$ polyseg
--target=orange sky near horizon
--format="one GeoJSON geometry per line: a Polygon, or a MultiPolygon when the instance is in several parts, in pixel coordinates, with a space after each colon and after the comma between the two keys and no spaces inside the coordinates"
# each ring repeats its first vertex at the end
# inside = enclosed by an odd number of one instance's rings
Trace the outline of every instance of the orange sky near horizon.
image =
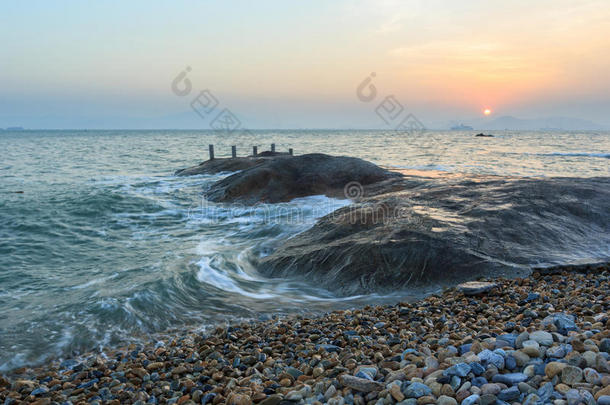
{"type": "Polygon", "coordinates": [[[0,5],[7,24],[0,25],[0,34],[4,39],[0,83],[6,103],[0,106],[14,117],[48,114],[50,110],[65,115],[82,110],[82,114],[128,114],[142,116],[188,110],[168,89],[170,81],[187,66],[193,67],[189,77],[196,88],[211,88],[232,106],[252,116],[263,114],[261,105],[272,115],[280,111],[314,122],[316,116],[341,110],[346,118],[361,111],[354,90],[371,72],[376,72],[375,85],[383,95],[392,94],[424,118],[453,119],[469,115],[482,117],[484,108],[491,108],[494,116],[507,114],[536,116],[554,113],[610,122],[610,4],[608,0],[470,1],[465,3],[439,0],[348,0],[299,2],[273,0],[256,4],[243,0],[224,3],[182,0],[170,5],[139,0],[126,4],[114,0],[86,6],[71,0],[63,7],[53,7],[44,2],[0,5]]]}

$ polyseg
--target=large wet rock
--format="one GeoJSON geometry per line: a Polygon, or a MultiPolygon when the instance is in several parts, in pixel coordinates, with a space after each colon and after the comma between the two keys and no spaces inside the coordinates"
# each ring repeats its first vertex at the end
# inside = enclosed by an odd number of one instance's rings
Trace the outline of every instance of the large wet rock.
{"type": "MultiPolygon", "coordinates": [[[[233,167],[242,167],[241,171],[214,183],[206,193],[206,198],[215,202],[235,202],[254,204],[259,202],[274,203],[287,201],[304,196],[319,195],[348,198],[357,198],[362,196],[366,187],[385,181],[400,178],[399,174],[384,169],[358,158],[320,154],[307,154],[297,156],[279,155],[268,158],[238,158],[213,167],[215,169],[233,167]]],[[[212,163],[203,162],[209,167],[204,170],[211,170],[212,163]]]]}
{"type": "Polygon", "coordinates": [[[576,179],[567,178],[545,179],[524,179],[472,176],[465,178],[429,178],[406,179],[402,184],[404,189],[363,199],[351,206],[345,207],[323,218],[312,228],[290,239],[259,263],[262,274],[279,277],[299,277],[341,294],[390,291],[404,287],[428,284],[451,285],[485,276],[524,276],[534,267],[581,262],[610,261],[610,178],[576,179]]]}
{"type": "Polygon", "coordinates": [[[206,195],[211,201],[255,204],[259,202],[273,203],[316,194],[353,198],[355,202],[319,220],[313,228],[290,239],[256,265],[263,274],[276,277],[301,278],[341,294],[390,291],[409,286],[430,285],[453,285],[483,276],[525,276],[534,268],[610,261],[610,178],[551,178],[543,179],[432,173],[426,172],[396,174],[359,159],[316,154],[295,156],[276,155],[209,161],[179,174],[211,173],[241,170],[211,186],[206,195]]]}

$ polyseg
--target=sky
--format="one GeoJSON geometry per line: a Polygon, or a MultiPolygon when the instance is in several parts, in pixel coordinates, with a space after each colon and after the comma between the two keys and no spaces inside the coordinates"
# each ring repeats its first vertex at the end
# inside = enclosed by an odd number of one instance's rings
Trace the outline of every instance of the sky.
{"type": "Polygon", "coordinates": [[[379,111],[411,113],[430,128],[509,115],[527,119],[555,116],[574,117],[610,126],[610,5],[607,0],[470,1],[464,2],[432,0],[233,1],[193,0],[159,1],[152,0],[104,1],[33,0],[0,3],[0,127],[19,126],[30,128],[207,128],[217,112],[230,111],[245,128],[381,128],[386,125],[379,111]],[[216,105],[213,111],[202,115],[202,90],[212,96],[205,99],[216,105]],[[375,92],[375,98],[363,102],[362,89],[375,92]],[[184,80],[175,81],[183,71],[190,86],[187,93],[184,80]],[[492,110],[488,118],[483,115],[484,109],[492,110]],[[394,100],[392,111],[387,100],[394,100]]]}

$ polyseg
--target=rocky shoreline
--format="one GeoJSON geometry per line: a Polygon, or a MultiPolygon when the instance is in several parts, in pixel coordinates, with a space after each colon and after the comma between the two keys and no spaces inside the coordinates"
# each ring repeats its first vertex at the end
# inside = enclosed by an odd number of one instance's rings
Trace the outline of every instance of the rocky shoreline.
{"type": "Polygon", "coordinates": [[[106,354],[93,353],[78,360],[67,360],[37,368],[15,370],[11,377],[0,377],[0,399],[5,404],[28,402],[40,404],[63,403],[86,403],[269,404],[440,404],[444,405],[463,404],[610,404],[610,298],[610,268],[606,265],[550,272],[535,272],[528,278],[491,280],[498,286],[480,295],[468,296],[455,287],[417,302],[340,311],[313,318],[293,317],[221,327],[206,335],[192,332],[177,334],[172,338],[142,346],[135,345],[106,354]]]}
{"type": "Polygon", "coordinates": [[[301,278],[341,295],[394,290],[426,284],[452,285],[477,279],[481,281],[466,288],[450,288],[420,301],[339,311],[316,317],[295,316],[216,328],[212,333],[179,330],[160,340],[47,364],[41,367],[12,370],[10,376],[0,376],[0,401],[7,405],[24,402],[40,404],[132,403],[221,404],[407,404],[412,405],[435,404],[610,404],[610,267],[606,264],[536,269],[536,264],[576,262],[574,252],[584,252],[585,261],[606,254],[609,241],[610,178],[519,179],[506,177],[449,175],[439,179],[395,173],[356,158],[318,154],[295,156],[265,152],[254,157],[213,160],[176,172],[176,176],[239,171],[213,184],[204,193],[209,200],[221,203],[274,203],[310,195],[344,196],[355,202],[319,220],[314,227],[290,239],[256,264],[260,272],[273,277],[301,278]],[[348,185],[356,186],[353,196],[348,185]]]}
{"type": "Polygon", "coordinates": [[[320,195],[350,199],[353,203],[319,219],[313,227],[284,241],[252,264],[263,276],[303,280],[342,296],[376,293],[384,294],[403,289],[430,286],[449,286],[480,277],[524,277],[531,273],[533,267],[610,261],[610,178],[529,178],[481,175],[424,173],[415,174],[389,170],[358,158],[315,153],[295,156],[264,151],[260,156],[208,160],[196,166],[178,171],[177,175],[208,174],[238,170],[202,191],[207,200],[218,203],[251,205],[282,202],[305,196],[320,195]]]}

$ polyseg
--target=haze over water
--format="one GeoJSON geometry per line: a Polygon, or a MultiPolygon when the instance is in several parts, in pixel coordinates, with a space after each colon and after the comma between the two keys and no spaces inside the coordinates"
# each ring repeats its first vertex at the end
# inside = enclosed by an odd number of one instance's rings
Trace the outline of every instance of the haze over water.
{"type": "Polygon", "coordinates": [[[28,131],[0,134],[0,194],[0,371],[41,361],[51,356],[60,357],[107,345],[115,345],[133,339],[148,339],[156,333],[182,326],[198,328],[225,321],[300,312],[314,313],[369,303],[393,302],[421,295],[429,291],[401,291],[385,296],[336,298],[331,292],[290,280],[268,279],[258,274],[251,261],[268,253],[283,240],[312,226],[317,218],[350,202],[317,196],[285,203],[247,208],[208,203],[201,198],[204,188],[224,175],[184,177],[173,177],[174,170],[207,160],[207,144],[215,144],[217,156],[230,155],[230,145],[237,145],[239,156],[250,152],[253,144],[263,151],[274,141],[279,151],[294,148],[296,154],[319,152],[356,156],[385,166],[468,173],[525,176],[561,176],[584,177],[609,176],[610,133],[500,132],[493,138],[475,138],[472,133],[450,132],[414,136],[380,131],[254,131],[251,137],[229,137],[198,131],[28,131]]]}

